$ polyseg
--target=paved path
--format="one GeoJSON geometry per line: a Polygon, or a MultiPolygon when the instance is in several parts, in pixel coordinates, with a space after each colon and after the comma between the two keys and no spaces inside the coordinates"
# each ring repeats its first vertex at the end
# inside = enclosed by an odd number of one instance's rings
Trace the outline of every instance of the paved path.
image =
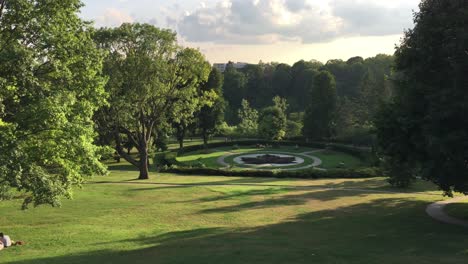
{"type": "MultiPolygon", "coordinates": [[[[322,160],[314,156],[310,155],[316,152],[324,151],[320,149],[318,150],[317,150],[301,153],[286,152],[282,151],[277,151],[278,153],[282,154],[295,155],[304,156],[310,159],[312,159],[313,163],[309,165],[303,166],[302,167],[290,168],[272,167],[272,169],[277,169],[285,171],[292,170],[302,170],[314,167],[317,167],[322,164],[322,160]]],[[[227,151],[228,153],[217,158],[217,163],[225,167],[229,167],[231,165],[225,161],[225,158],[235,155],[241,155],[246,153],[238,153],[227,151]]],[[[275,151],[267,151],[262,150],[258,151],[255,152],[259,153],[274,153],[275,151]]],[[[257,167],[253,166],[250,168],[254,169],[257,167]]],[[[317,168],[315,169],[323,170],[325,169],[322,169],[317,168]]]]}
{"type": "Polygon", "coordinates": [[[426,209],[427,214],[433,218],[441,222],[456,225],[467,227],[468,227],[468,221],[460,219],[450,216],[444,212],[444,207],[447,205],[452,203],[456,203],[460,201],[467,200],[468,196],[460,196],[462,197],[457,197],[452,199],[436,202],[429,205],[426,209]]]}

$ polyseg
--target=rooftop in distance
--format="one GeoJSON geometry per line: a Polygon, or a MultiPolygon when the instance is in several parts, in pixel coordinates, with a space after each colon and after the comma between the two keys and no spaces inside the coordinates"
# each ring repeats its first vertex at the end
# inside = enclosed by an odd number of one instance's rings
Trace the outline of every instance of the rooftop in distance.
{"type": "Polygon", "coordinates": [[[230,62],[226,63],[214,63],[213,66],[214,67],[220,71],[220,72],[224,72],[225,71],[228,64],[232,64],[232,66],[236,69],[241,69],[248,65],[248,63],[242,62],[230,62]]]}

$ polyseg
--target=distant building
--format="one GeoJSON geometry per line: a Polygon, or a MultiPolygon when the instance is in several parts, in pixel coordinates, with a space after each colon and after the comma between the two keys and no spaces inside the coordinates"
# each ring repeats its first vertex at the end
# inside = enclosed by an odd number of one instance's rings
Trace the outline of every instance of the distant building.
{"type": "Polygon", "coordinates": [[[223,72],[227,69],[226,68],[227,64],[223,63],[214,63],[213,65],[214,69],[215,67],[218,71],[223,72]]]}
{"type": "Polygon", "coordinates": [[[214,63],[213,66],[214,67],[221,72],[223,72],[225,71],[228,64],[230,64],[236,69],[241,69],[247,66],[248,64],[249,63],[240,62],[232,63],[234,62],[230,62],[228,63],[214,63]]]}

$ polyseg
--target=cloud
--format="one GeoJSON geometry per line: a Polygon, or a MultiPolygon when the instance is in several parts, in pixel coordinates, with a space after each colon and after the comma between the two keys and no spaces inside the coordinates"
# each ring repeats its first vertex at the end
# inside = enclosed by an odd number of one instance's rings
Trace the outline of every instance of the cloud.
{"type": "Polygon", "coordinates": [[[383,1],[373,0],[326,0],[322,1],[302,0],[223,0],[211,6],[205,5],[185,15],[177,20],[177,28],[181,37],[190,42],[204,42],[238,44],[258,44],[273,43],[281,41],[293,41],[307,43],[315,43],[331,41],[340,37],[357,36],[373,36],[399,34],[412,25],[412,15],[411,8],[417,5],[418,0],[396,1],[392,6],[381,4],[383,1]]]}
{"type": "Polygon", "coordinates": [[[412,24],[412,6],[407,4],[401,4],[397,6],[389,7],[370,0],[365,1],[353,0],[336,0],[331,3],[333,8],[333,15],[342,19],[343,23],[342,33],[347,34],[356,34],[368,36],[381,36],[401,33],[406,28],[410,27],[412,24]]]}
{"type": "Polygon", "coordinates": [[[97,17],[95,21],[97,26],[110,27],[120,26],[123,23],[129,22],[129,23],[134,21],[134,19],[129,15],[124,12],[114,8],[108,8],[104,11],[103,15],[97,17]]]}
{"type": "Polygon", "coordinates": [[[289,11],[294,12],[298,12],[303,10],[308,9],[309,5],[307,4],[306,0],[286,0],[285,2],[285,6],[287,7],[289,11]]]}
{"type": "Polygon", "coordinates": [[[178,24],[178,29],[180,34],[189,41],[198,42],[207,42],[241,44],[260,44],[273,41],[289,40],[304,40],[321,41],[334,35],[336,23],[335,19],[327,14],[322,9],[310,7],[304,1],[302,4],[286,7],[286,2],[278,0],[233,0],[220,2],[213,7],[208,7],[197,10],[185,16],[178,24]],[[310,30],[310,25],[320,29],[318,30],[310,30]],[[324,34],[320,34],[324,30],[328,31],[324,34]]]}

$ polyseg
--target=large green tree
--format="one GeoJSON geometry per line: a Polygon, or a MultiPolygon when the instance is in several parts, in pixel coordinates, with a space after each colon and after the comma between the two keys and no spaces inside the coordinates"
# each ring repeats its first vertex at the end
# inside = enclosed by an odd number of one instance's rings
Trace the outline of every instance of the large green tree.
{"type": "Polygon", "coordinates": [[[57,1],[43,0],[0,0],[0,179],[1,191],[7,191],[12,188],[27,193],[24,206],[31,203],[35,205],[44,204],[59,205],[61,196],[70,197],[72,185],[81,184],[85,177],[106,172],[105,168],[99,161],[99,148],[93,145],[94,133],[92,118],[94,111],[105,102],[106,95],[104,90],[105,78],[101,75],[103,54],[97,49],[90,35],[92,30],[88,23],[82,21],[78,15],[82,3],[78,0],[57,1]]]}
{"type": "Polygon", "coordinates": [[[117,153],[140,170],[139,179],[148,179],[148,160],[149,148],[153,139],[154,131],[165,125],[170,121],[178,122],[194,114],[204,103],[208,103],[212,99],[208,96],[201,96],[199,92],[199,85],[207,80],[211,67],[202,54],[197,50],[179,47],[176,42],[176,34],[168,30],[162,30],[147,24],[124,24],[118,28],[99,30],[94,38],[100,46],[108,51],[109,55],[105,61],[105,72],[110,78],[106,88],[110,95],[108,107],[102,109],[100,114],[114,135],[117,153]],[[122,147],[122,139],[123,135],[134,143],[138,152],[138,159],[126,153],[122,147]]]}
{"type": "Polygon", "coordinates": [[[401,44],[396,51],[396,68],[398,79],[394,98],[379,114],[376,123],[380,149],[389,167],[392,183],[402,186],[407,185],[415,175],[434,182],[449,195],[454,191],[468,193],[468,70],[468,1],[425,0],[420,3],[420,11],[414,14],[415,28],[406,32],[401,44]]]}
{"type": "Polygon", "coordinates": [[[258,125],[258,111],[255,109],[250,107],[250,105],[248,101],[244,99],[243,99],[241,104],[241,108],[239,109],[238,110],[238,116],[240,120],[240,122],[237,127],[238,133],[243,136],[253,136],[257,135],[258,125]]]}
{"type": "Polygon", "coordinates": [[[226,115],[226,120],[229,124],[233,124],[238,123],[237,111],[241,106],[242,101],[246,96],[246,85],[247,81],[245,75],[241,72],[236,69],[229,63],[224,74],[224,80],[223,91],[225,100],[227,104],[226,115]]]}
{"type": "Polygon", "coordinates": [[[332,74],[327,71],[320,71],[315,77],[310,90],[310,100],[306,109],[304,119],[303,135],[307,138],[314,139],[321,139],[330,137],[332,135],[334,116],[336,108],[336,102],[337,100],[335,80],[332,74]]]}
{"type": "Polygon", "coordinates": [[[287,124],[287,119],[283,109],[277,106],[272,106],[266,108],[262,110],[259,119],[258,134],[262,137],[269,140],[279,140],[283,139],[286,134],[287,124]]]}
{"type": "Polygon", "coordinates": [[[198,126],[201,131],[202,136],[205,147],[207,145],[209,136],[213,134],[218,126],[224,121],[224,117],[225,103],[223,97],[222,87],[223,83],[223,77],[221,73],[215,68],[213,68],[209,76],[208,81],[201,86],[201,92],[214,92],[217,97],[216,101],[211,106],[207,105],[202,107],[198,114],[198,126]]]}

